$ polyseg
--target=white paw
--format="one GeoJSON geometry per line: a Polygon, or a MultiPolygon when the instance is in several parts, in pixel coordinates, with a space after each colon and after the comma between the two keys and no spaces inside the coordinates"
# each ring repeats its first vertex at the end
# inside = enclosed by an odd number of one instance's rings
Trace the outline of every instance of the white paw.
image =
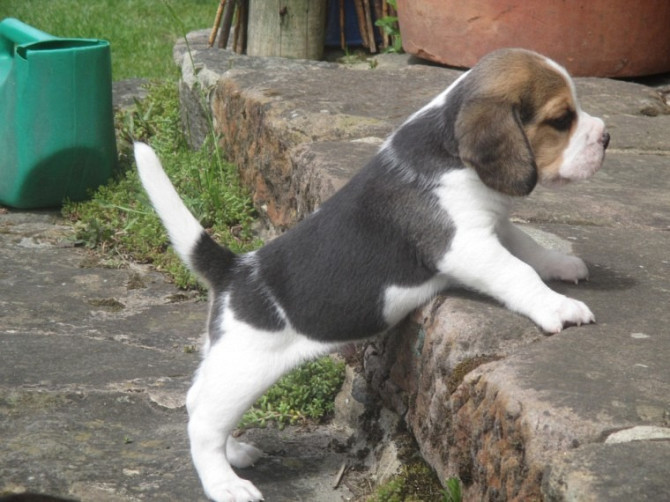
{"type": "Polygon", "coordinates": [[[583,260],[575,256],[569,255],[554,251],[550,251],[547,256],[543,264],[539,266],[537,271],[541,278],[545,280],[551,280],[556,279],[564,281],[573,282],[576,284],[581,280],[587,280],[589,275],[588,269],[583,260]]]}
{"type": "Polygon", "coordinates": [[[595,322],[595,318],[593,314],[590,310],[583,302],[566,297],[562,295],[557,295],[549,301],[538,302],[538,306],[530,316],[545,332],[552,333],[558,333],[567,325],[579,325],[595,322]]]}
{"type": "Polygon", "coordinates": [[[261,450],[251,445],[238,441],[230,435],[226,444],[226,457],[231,465],[238,468],[244,468],[249,467],[255,463],[263,454],[261,450]]]}
{"type": "Polygon", "coordinates": [[[209,498],[215,502],[260,502],[264,500],[261,493],[251,482],[237,477],[228,479],[224,482],[219,482],[214,486],[205,488],[206,493],[209,498]]]}

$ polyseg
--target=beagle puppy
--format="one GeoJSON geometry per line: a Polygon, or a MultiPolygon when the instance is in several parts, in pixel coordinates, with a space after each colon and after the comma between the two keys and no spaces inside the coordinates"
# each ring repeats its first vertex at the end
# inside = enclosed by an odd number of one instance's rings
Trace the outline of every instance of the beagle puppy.
{"type": "Polygon", "coordinates": [[[590,177],[601,167],[609,140],[603,121],[581,110],[572,80],[562,67],[543,56],[525,50],[507,49],[492,52],[393,132],[373,159],[312,215],[258,250],[240,256],[216,244],[184,205],[149,146],[136,143],[135,156],[141,180],[180,257],[210,288],[210,310],[204,356],[187,396],[188,428],[193,460],[207,496],[216,501],[262,501],[262,495],[253,484],[238,477],[231,467],[249,467],[261,456],[261,451],[230,436],[241,416],[279,377],[305,360],[328,353],[341,344],[382,333],[438,293],[455,284],[489,295],[510,309],[530,318],[547,333],[557,333],[567,326],[594,322],[594,316],[585,304],[553,291],[544,281],[554,279],[577,282],[589,276],[583,260],[543,248],[508,220],[509,199],[530,194],[537,184],[555,186],[590,177]]]}

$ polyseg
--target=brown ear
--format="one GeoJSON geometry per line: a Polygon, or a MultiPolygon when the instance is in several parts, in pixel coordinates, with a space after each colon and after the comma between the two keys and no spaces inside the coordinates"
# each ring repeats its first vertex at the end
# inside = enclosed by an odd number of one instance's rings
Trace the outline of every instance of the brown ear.
{"type": "Polygon", "coordinates": [[[499,99],[473,99],[463,104],[456,121],[455,130],[460,156],[463,161],[474,168],[484,183],[491,188],[506,194],[516,196],[528,195],[536,185],[538,176],[534,156],[521,124],[518,112],[512,104],[499,99]]]}

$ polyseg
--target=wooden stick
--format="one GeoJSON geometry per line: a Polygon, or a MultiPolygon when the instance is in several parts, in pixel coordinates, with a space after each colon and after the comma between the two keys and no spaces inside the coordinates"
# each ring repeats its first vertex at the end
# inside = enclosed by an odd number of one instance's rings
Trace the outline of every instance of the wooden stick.
{"type": "Polygon", "coordinates": [[[216,38],[216,35],[220,25],[224,7],[226,0],[221,0],[218,7],[213,27],[209,36],[208,43],[209,47],[212,47],[216,38]]]}
{"type": "Polygon", "coordinates": [[[218,43],[218,48],[226,48],[227,46],[230,33],[231,29],[232,20],[234,9],[236,2],[235,0],[229,0],[226,4],[224,9],[223,16],[219,38],[218,43]]]}
{"type": "Polygon", "coordinates": [[[342,51],[346,50],[345,24],[345,0],[339,0],[339,14],[340,36],[340,43],[342,51]]]}
{"type": "Polygon", "coordinates": [[[248,0],[237,0],[238,5],[237,12],[237,18],[235,26],[235,37],[233,49],[236,53],[244,54],[246,50],[246,45],[248,10],[248,0]]]}
{"type": "Polygon", "coordinates": [[[333,485],[333,489],[337,489],[339,486],[346,471],[347,467],[347,462],[345,461],[340,468],[337,474],[336,475],[333,485]]]}
{"type": "Polygon", "coordinates": [[[243,21],[241,27],[241,53],[246,54],[247,44],[247,33],[249,13],[249,0],[237,0],[241,2],[242,15],[243,21]]]}
{"type": "MultiPolygon", "coordinates": [[[[375,15],[377,20],[381,19],[388,16],[388,5],[387,0],[375,0],[374,6],[375,8],[375,15]]],[[[382,43],[382,48],[385,49],[389,47],[390,41],[390,37],[386,33],[382,26],[378,26],[377,29],[381,39],[382,43]]]]}
{"type": "Polygon", "coordinates": [[[370,5],[368,0],[364,0],[363,4],[364,4],[365,13],[366,27],[368,34],[369,50],[373,53],[377,52],[374,29],[372,22],[372,18],[371,14],[370,5]]]}
{"type": "Polygon", "coordinates": [[[367,48],[369,47],[366,25],[363,3],[367,0],[354,0],[354,4],[356,11],[357,16],[360,35],[361,35],[362,45],[367,48]]]}
{"type": "Polygon", "coordinates": [[[234,25],[233,36],[232,47],[232,51],[238,53],[238,45],[240,33],[240,23],[241,21],[240,16],[241,4],[238,0],[237,11],[237,16],[233,16],[234,25]]]}

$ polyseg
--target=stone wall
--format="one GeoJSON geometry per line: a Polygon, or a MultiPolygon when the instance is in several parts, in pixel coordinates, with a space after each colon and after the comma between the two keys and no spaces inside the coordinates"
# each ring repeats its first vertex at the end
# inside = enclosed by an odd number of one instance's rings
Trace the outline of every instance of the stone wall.
{"type": "Polygon", "coordinates": [[[537,495],[543,464],[528,463],[523,449],[527,441],[518,414],[511,413],[507,402],[498,402],[498,386],[476,372],[478,367],[499,360],[522,346],[538,340],[542,336],[531,326],[518,332],[510,329],[516,322],[514,315],[474,295],[440,296],[414,314],[386,336],[371,342],[365,349],[365,374],[373,389],[377,389],[385,405],[404,416],[408,427],[415,437],[424,457],[444,479],[456,475],[469,487],[468,492],[476,500],[501,500],[537,495]],[[486,315],[482,315],[482,301],[486,304],[486,315]]]}

